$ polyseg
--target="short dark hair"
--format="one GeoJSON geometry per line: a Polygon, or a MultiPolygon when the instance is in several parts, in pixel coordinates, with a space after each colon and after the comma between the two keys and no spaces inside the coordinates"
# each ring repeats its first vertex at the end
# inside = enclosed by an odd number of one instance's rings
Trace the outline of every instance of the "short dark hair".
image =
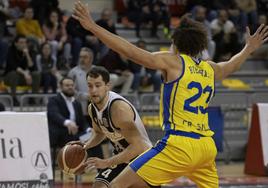
{"type": "Polygon", "coordinates": [[[14,43],[16,43],[22,38],[27,40],[26,36],[21,34],[17,34],[19,35],[16,35],[14,39],[14,43]]]}
{"type": "Polygon", "coordinates": [[[105,83],[106,85],[110,80],[110,75],[107,69],[101,66],[93,66],[89,71],[86,76],[87,79],[88,75],[90,77],[96,78],[100,76],[101,76],[103,80],[105,83]]]}
{"type": "Polygon", "coordinates": [[[62,78],[59,83],[60,83],[61,87],[62,85],[64,80],[70,80],[75,81],[70,77],[66,76],[62,78]]]}
{"type": "Polygon", "coordinates": [[[89,55],[93,57],[94,55],[93,51],[89,48],[87,47],[82,47],[80,51],[80,52],[83,51],[88,52],[86,53],[91,54],[89,55]]]}
{"type": "Polygon", "coordinates": [[[183,53],[187,55],[195,57],[205,49],[207,48],[208,44],[207,30],[206,29],[202,23],[196,21],[186,16],[181,19],[180,25],[176,28],[172,36],[173,42],[173,43],[176,47],[180,53],[183,53]]]}

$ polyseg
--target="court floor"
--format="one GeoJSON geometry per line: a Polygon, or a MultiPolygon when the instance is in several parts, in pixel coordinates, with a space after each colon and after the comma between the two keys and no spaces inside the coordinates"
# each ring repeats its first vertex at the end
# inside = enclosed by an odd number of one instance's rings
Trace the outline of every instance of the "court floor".
{"type": "MultiPolygon", "coordinates": [[[[218,172],[220,180],[220,188],[268,188],[268,177],[253,176],[244,174],[244,163],[240,162],[233,162],[227,165],[223,163],[217,163],[218,172]]],[[[80,183],[75,183],[74,177],[64,175],[62,180],[60,176],[60,171],[56,171],[55,188],[90,188],[93,180],[94,180],[95,173],[93,172],[82,176],[76,179],[80,183]]],[[[170,184],[162,187],[169,188],[178,188],[182,187],[187,188],[191,188],[196,187],[193,183],[186,178],[183,177],[176,180],[170,184]]]]}

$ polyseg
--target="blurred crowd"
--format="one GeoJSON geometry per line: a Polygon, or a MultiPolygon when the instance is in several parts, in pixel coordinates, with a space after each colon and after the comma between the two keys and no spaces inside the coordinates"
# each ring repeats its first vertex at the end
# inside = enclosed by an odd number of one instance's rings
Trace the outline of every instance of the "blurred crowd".
{"type": "MultiPolygon", "coordinates": [[[[82,100],[87,99],[87,84],[85,80],[85,74],[93,65],[102,65],[110,71],[112,88],[123,94],[138,92],[141,86],[150,86],[155,91],[159,90],[161,79],[160,73],[137,65],[111,50],[89,32],[84,29],[77,21],[64,11],[60,9],[58,0],[0,0],[0,69],[3,73],[3,84],[9,87],[9,91],[16,101],[17,86],[24,85],[30,85],[33,93],[57,93],[59,80],[66,74],[74,80],[75,84],[77,97],[82,100]]],[[[219,61],[226,60],[240,50],[245,41],[246,26],[250,27],[251,31],[255,31],[260,24],[267,24],[268,1],[264,0],[215,0],[211,1],[189,0],[184,2],[184,13],[189,13],[192,18],[204,24],[207,29],[209,41],[208,48],[200,56],[205,59],[219,61]]],[[[150,28],[150,37],[159,40],[159,26],[162,25],[165,37],[169,38],[172,32],[171,21],[172,15],[166,0],[124,0],[125,10],[124,17],[134,26],[136,37],[140,39],[135,44],[141,48],[146,49],[146,38],[141,36],[140,29],[145,26],[150,28]]],[[[96,23],[117,35],[115,23],[119,21],[114,19],[115,11],[105,7],[96,23]]],[[[252,56],[256,58],[268,59],[268,45],[266,44],[252,56]]]]}

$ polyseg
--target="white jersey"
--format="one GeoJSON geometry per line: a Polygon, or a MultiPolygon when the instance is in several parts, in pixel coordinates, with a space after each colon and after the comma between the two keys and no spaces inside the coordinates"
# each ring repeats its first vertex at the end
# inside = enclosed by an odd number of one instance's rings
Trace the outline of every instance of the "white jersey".
{"type": "Polygon", "coordinates": [[[99,110],[97,108],[94,104],[90,104],[88,108],[88,111],[90,116],[92,120],[102,131],[110,141],[114,147],[114,153],[116,154],[124,150],[129,144],[125,139],[124,136],[120,133],[120,129],[115,125],[113,123],[111,117],[111,112],[110,114],[111,107],[114,101],[120,100],[124,101],[130,105],[134,113],[134,118],[135,124],[140,132],[142,136],[143,136],[147,137],[148,142],[150,142],[148,136],[141,119],[137,111],[133,105],[126,99],[115,92],[109,91],[109,98],[103,109],[99,110]]]}

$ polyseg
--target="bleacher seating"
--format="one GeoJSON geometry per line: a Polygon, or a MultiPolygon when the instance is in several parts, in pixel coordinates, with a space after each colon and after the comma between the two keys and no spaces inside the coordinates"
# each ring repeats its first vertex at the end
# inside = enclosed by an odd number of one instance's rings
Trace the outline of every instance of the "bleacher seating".
{"type": "Polygon", "coordinates": [[[10,96],[12,95],[5,94],[1,94],[0,97],[0,102],[5,106],[5,110],[8,111],[13,111],[14,107],[14,102],[12,97],[10,96]]]}

